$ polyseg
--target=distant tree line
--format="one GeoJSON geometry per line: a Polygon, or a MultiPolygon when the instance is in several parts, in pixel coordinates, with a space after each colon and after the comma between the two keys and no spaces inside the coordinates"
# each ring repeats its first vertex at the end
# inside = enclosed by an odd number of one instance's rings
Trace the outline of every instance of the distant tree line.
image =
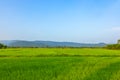
{"type": "Polygon", "coordinates": [[[106,47],[107,49],[111,49],[120,50],[120,44],[110,44],[112,45],[107,45],[106,47]]]}
{"type": "Polygon", "coordinates": [[[3,44],[0,43],[0,49],[5,48],[7,48],[7,46],[3,44]]]}
{"type": "Polygon", "coordinates": [[[83,47],[85,46],[81,47],[83,46],[79,47],[67,46],[42,46],[44,47],[40,46],[42,47],[32,46],[7,46],[7,48],[105,48],[103,47],[98,47],[100,46],[92,47],[83,47]]]}

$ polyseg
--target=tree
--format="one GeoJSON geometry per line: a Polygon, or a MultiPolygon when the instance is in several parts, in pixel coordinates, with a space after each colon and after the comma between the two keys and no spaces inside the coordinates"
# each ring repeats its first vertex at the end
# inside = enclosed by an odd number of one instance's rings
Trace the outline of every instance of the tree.
{"type": "Polygon", "coordinates": [[[115,49],[120,50],[120,44],[110,44],[112,45],[107,45],[106,48],[109,49],[115,49]]]}
{"type": "Polygon", "coordinates": [[[7,46],[3,44],[0,43],[0,50],[2,48],[6,48],[7,46]]]}

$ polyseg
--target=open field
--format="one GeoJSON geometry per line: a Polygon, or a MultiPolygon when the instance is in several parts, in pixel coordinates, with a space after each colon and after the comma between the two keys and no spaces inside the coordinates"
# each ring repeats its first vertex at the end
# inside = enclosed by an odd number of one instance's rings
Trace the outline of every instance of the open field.
{"type": "Polygon", "coordinates": [[[17,48],[19,49],[0,49],[0,80],[120,80],[120,50],[115,50],[97,49],[93,49],[85,48],[81,49],[73,48],[75,49],[66,48],[62,49],[62,48],[25,48],[27,49],[21,48],[17,48]]]}
{"type": "Polygon", "coordinates": [[[81,56],[85,57],[83,56],[87,57],[91,56],[92,57],[108,57],[106,56],[111,57],[120,57],[120,50],[114,50],[102,49],[98,49],[82,48],[18,48],[14,49],[16,48],[12,48],[10,49],[0,49],[0,57],[51,57],[55,56],[53,57],[60,56],[74,56],[78,57],[81,56]]]}

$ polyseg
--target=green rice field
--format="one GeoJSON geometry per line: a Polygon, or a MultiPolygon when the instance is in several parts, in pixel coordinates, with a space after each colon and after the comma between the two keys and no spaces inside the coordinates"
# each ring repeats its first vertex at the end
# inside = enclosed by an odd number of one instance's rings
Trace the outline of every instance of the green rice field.
{"type": "Polygon", "coordinates": [[[13,48],[9,49],[0,49],[0,80],[120,80],[120,50],[114,50],[100,49],[82,48],[13,48]]]}

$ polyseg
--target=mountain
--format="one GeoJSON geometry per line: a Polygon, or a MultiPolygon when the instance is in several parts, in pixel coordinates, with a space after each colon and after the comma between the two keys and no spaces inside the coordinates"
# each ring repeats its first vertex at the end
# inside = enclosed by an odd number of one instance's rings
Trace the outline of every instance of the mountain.
{"type": "Polygon", "coordinates": [[[4,41],[0,41],[0,43],[2,43],[10,47],[102,47],[106,45],[105,43],[92,44],[82,43],[68,42],[62,42],[48,41],[29,41],[15,40],[2,40],[4,41]]]}
{"type": "Polygon", "coordinates": [[[32,41],[28,41],[16,40],[9,40],[11,41],[7,40],[3,41],[5,40],[1,41],[0,42],[1,43],[2,43],[10,47],[44,47],[48,46],[42,43],[36,43],[32,41]]]}

